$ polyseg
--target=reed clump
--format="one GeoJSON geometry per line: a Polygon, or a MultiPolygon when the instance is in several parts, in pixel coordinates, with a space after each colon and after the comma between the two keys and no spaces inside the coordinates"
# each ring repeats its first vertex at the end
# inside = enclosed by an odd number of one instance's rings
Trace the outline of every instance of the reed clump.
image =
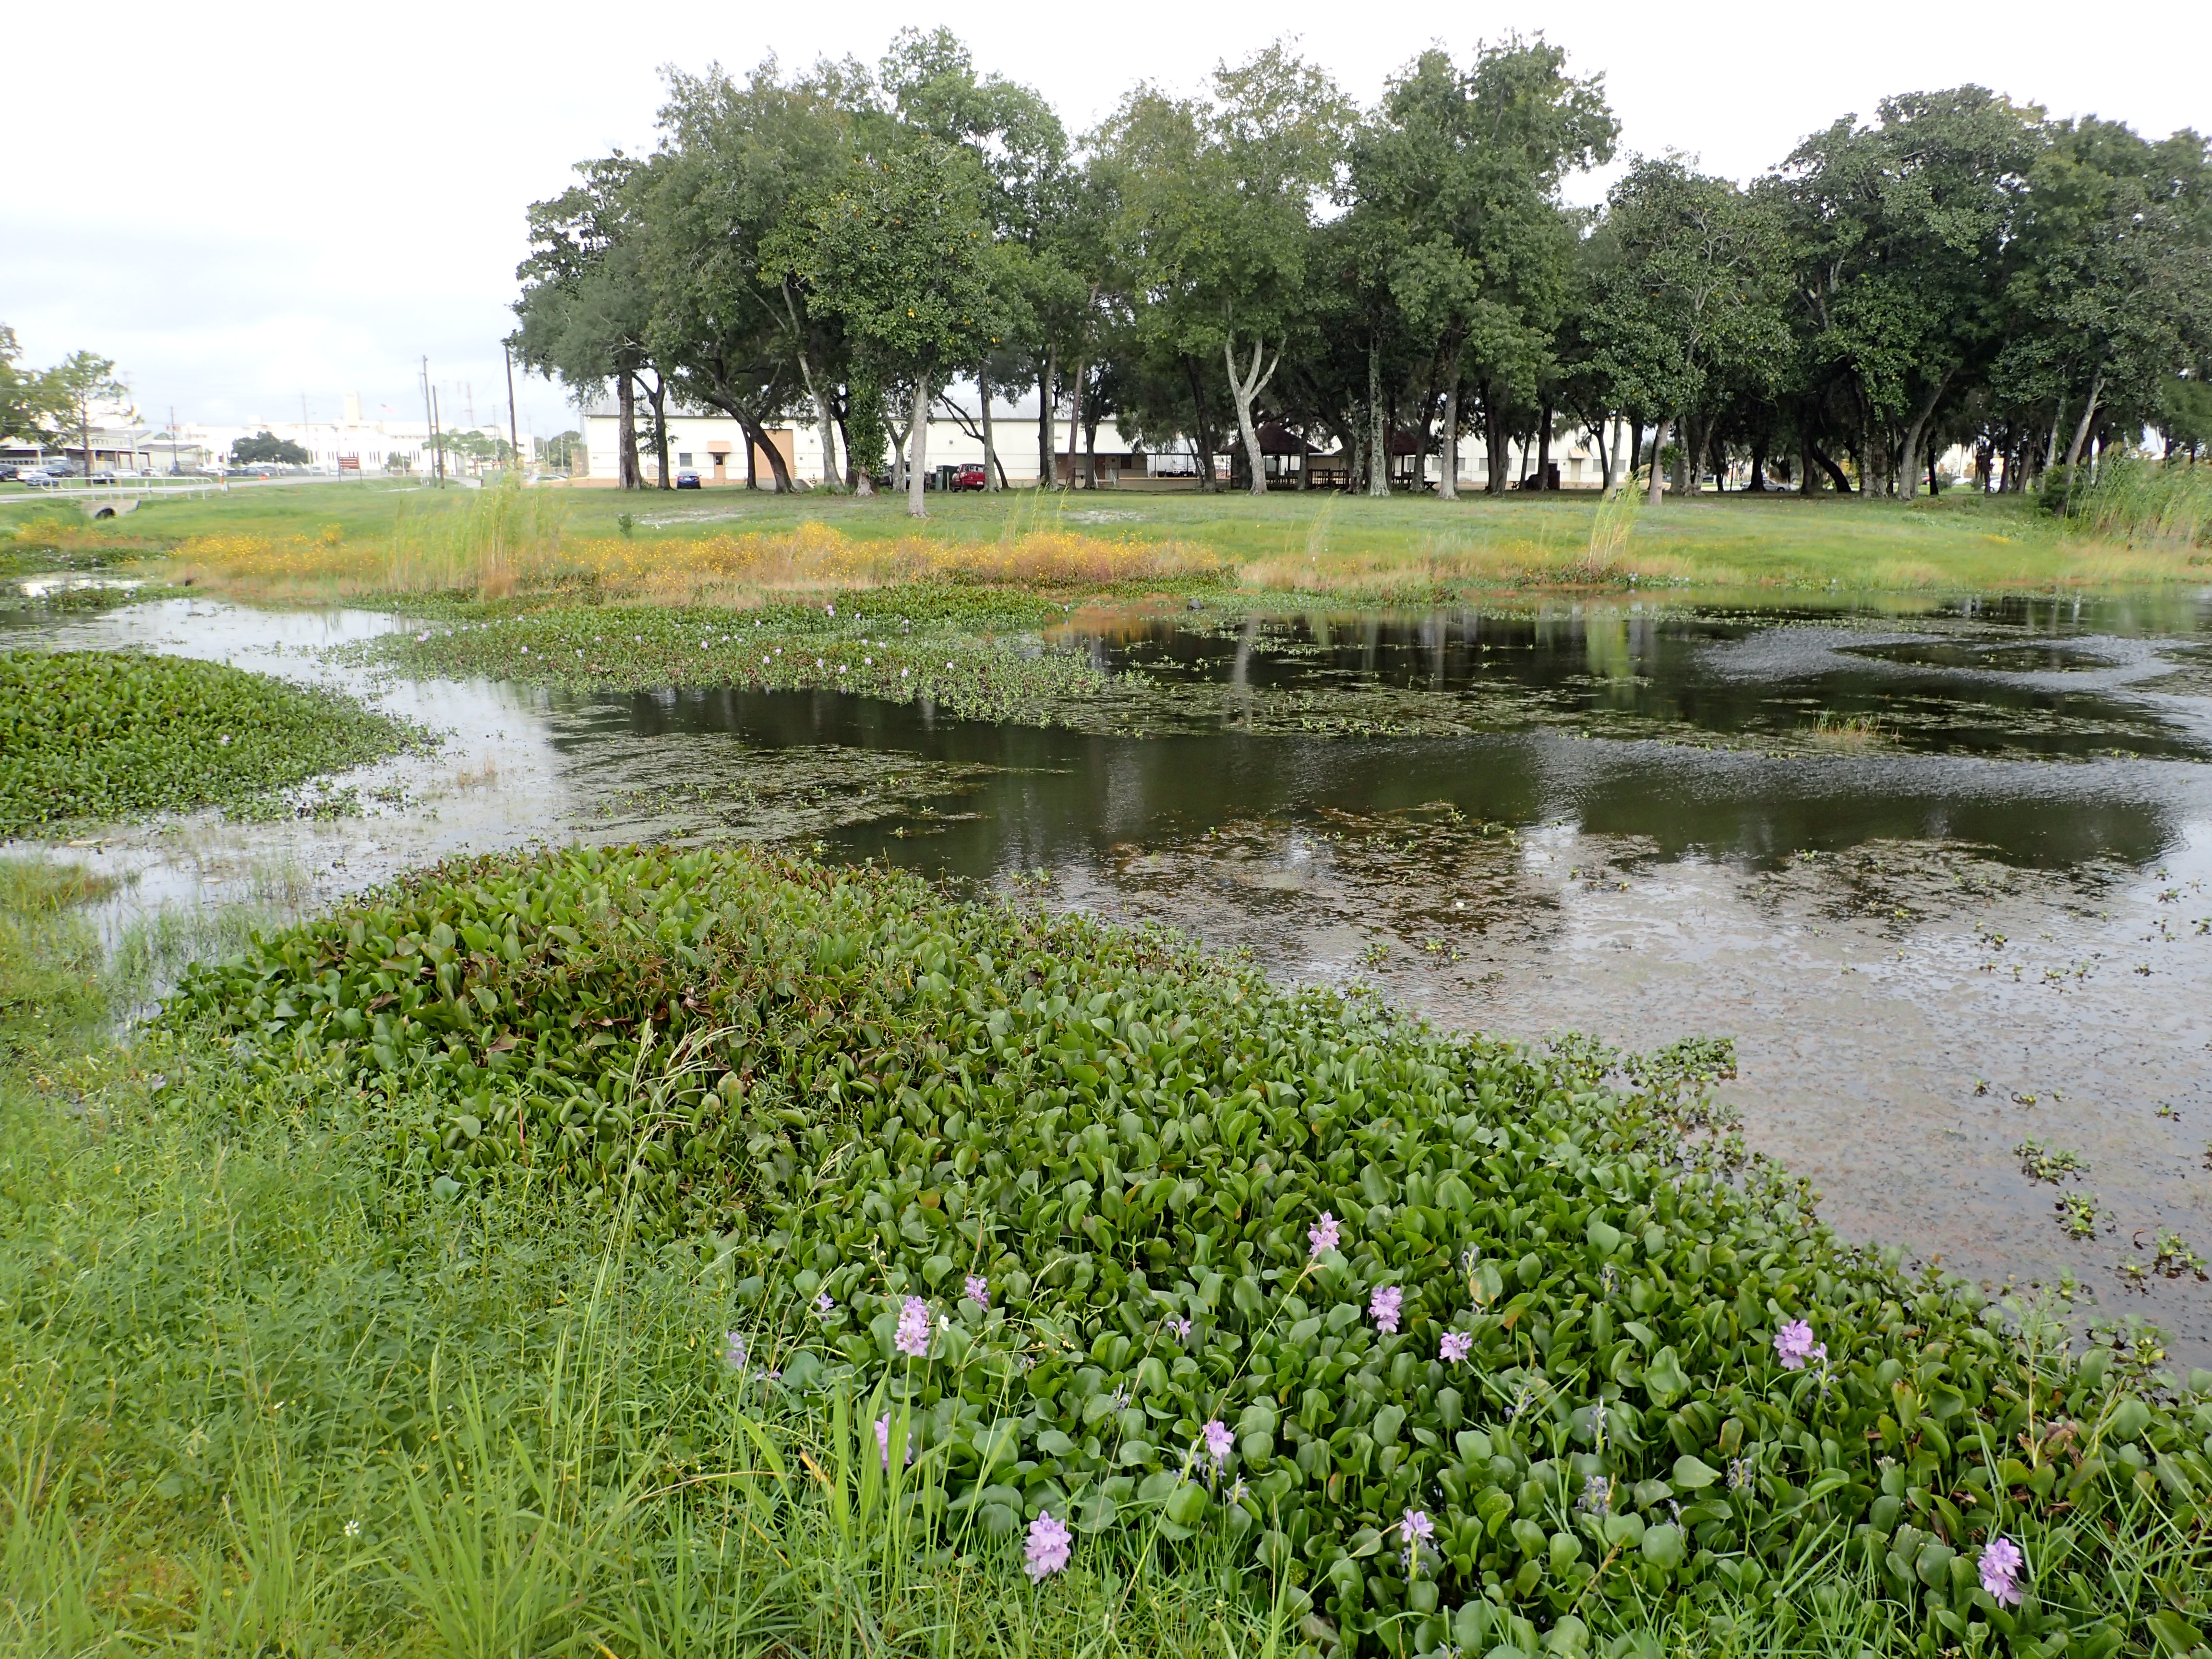
{"type": "Polygon", "coordinates": [[[2064,507],[2068,519],[2098,541],[2201,548],[2212,546],[2212,467],[2155,461],[2130,452],[2112,456],[2101,463],[2093,483],[2070,495],[2064,507]]]}

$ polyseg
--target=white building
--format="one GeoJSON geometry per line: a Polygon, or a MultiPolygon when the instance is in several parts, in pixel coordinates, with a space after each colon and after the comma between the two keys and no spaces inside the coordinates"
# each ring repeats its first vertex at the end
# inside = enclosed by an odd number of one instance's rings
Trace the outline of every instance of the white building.
{"type": "MultiPolygon", "coordinates": [[[[215,465],[227,462],[234,441],[264,433],[297,444],[308,453],[311,469],[341,476],[425,472],[430,465],[429,428],[426,421],[401,419],[386,409],[374,419],[365,418],[359,393],[343,395],[337,420],[255,420],[237,425],[179,422],[173,436],[181,446],[198,447],[215,465]]],[[[447,433],[472,432],[505,444],[507,430],[495,422],[469,426],[446,422],[441,429],[447,433]]],[[[172,434],[167,427],[151,428],[150,448],[165,471],[172,434]]],[[[522,434],[525,454],[530,453],[531,440],[522,434]]]]}
{"type": "MultiPolygon", "coordinates": [[[[667,416],[669,464],[672,473],[696,472],[702,485],[743,484],[747,481],[747,444],[739,422],[717,411],[671,410],[667,416]]],[[[971,389],[956,387],[951,399],[941,399],[928,425],[927,465],[940,483],[947,471],[982,464],[986,454],[971,389]],[[957,415],[944,407],[953,398],[957,415]]],[[[1024,404],[993,404],[992,446],[1009,486],[1034,487],[1039,476],[1039,439],[1035,398],[1024,404]]],[[[1125,437],[1115,422],[1108,418],[1097,428],[1096,450],[1100,483],[1110,488],[1126,477],[1148,477],[1156,463],[1192,471],[1190,455],[1151,457],[1125,437]]],[[[592,406],[583,420],[586,464],[577,482],[608,488],[617,484],[619,415],[611,401],[592,406]]],[[[818,424],[787,417],[764,431],[796,484],[818,488],[823,474],[818,424]]],[[[650,438],[648,411],[641,401],[638,412],[638,453],[642,477],[648,485],[657,483],[657,457],[650,438]]],[[[1068,477],[1069,422],[1064,413],[1054,422],[1060,477],[1068,477]]],[[[761,488],[773,487],[775,468],[764,448],[752,453],[754,476],[761,488]]],[[[1084,451],[1073,459],[1079,474],[1088,465],[1089,434],[1078,434],[1084,451]]]]}

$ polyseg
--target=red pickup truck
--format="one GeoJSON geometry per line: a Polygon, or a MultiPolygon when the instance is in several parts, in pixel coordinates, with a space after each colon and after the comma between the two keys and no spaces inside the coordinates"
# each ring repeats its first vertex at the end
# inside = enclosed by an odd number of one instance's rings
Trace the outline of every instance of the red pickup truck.
{"type": "Polygon", "coordinates": [[[979,464],[959,466],[951,475],[950,488],[954,491],[969,490],[982,491],[986,487],[986,473],[984,466],[979,464]]]}

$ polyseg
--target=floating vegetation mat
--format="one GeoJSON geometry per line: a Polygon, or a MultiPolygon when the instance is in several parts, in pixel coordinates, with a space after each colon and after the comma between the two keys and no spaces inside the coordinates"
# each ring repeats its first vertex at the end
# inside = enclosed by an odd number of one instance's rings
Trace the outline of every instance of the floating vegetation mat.
{"type": "Polygon", "coordinates": [[[72,821],[118,819],[217,805],[243,815],[269,815],[287,810],[278,793],[321,774],[372,762],[412,746],[434,747],[438,740],[338,695],[205,661],[105,653],[0,652],[0,836],[18,836],[72,821]]]}

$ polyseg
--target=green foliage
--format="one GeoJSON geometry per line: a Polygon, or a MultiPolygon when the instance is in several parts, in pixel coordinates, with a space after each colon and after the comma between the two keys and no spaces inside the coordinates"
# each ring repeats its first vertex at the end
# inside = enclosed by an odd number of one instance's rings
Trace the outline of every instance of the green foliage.
{"type": "Polygon", "coordinates": [[[299,687],[213,662],[107,653],[0,652],[0,835],[17,835],[74,819],[114,819],[218,805],[237,811],[269,811],[270,793],[327,771],[370,762],[425,740],[406,726],[331,692],[299,687]]]}
{"type": "Polygon", "coordinates": [[[306,465],[312,459],[307,451],[295,441],[277,438],[265,429],[259,434],[234,440],[230,451],[230,460],[236,465],[306,465]]]}
{"type": "MultiPolygon", "coordinates": [[[[1047,1509],[1091,1540],[1136,1525],[1175,1549],[1231,1551],[1363,1649],[1426,1652],[1449,1640],[1519,1646],[1675,1607],[1720,1613],[1838,1550],[1938,1644],[2002,1638],[2045,1659],[2159,1640],[2206,1613],[2191,1591],[2158,1613],[2104,1593],[2108,1523],[2130,1538],[2198,1527],[2212,1407],[2162,1394],[2128,1352],[2067,1361],[2035,1316],[1839,1243],[1813,1216],[1809,1194],[1758,1164],[1739,1173],[1690,1128],[1703,1115],[1680,1085],[1728,1064],[1724,1051],[1690,1048],[1641,1066],[1643,1088],[1608,1086],[1604,1054],[1445,1037],[1356,999],[1279,993],[1157,935],[946,900],[910,878],[718,854],[585,852],[448,867],[188,978],[167,1019],[181,1041],[206,1030],[270,1090],[309,1076],[398,1188],[506,1206],[532,1188],[607,1209],[634,1200],[648,1233],[713,1243],[770,1400],[831,1415],[876,1397],[939,1472],[938,1524],[1003,1537],[1047,1509]],[[2030,1541],[2031,1599],[2008,1610],[1978,1587],[1974,1553],[1997,1532],[2030,1541]],[[1774,1339],[1789,1320],[1806,1319],[1825,1352],[1789,1370],[1774,1339]],[[893,1341],[909,1297],[924,1306],[927,1358],[904,1357],[893,1341]],[[1433,1544],[1408,1557],[1396,1528],[1415,1507],[1434,1522],[1433,1544]],[[1235,1449],[1219,1468],[1198,1449],[1207,1422],[1227,1425],[1235,1449]],[[1309,1246],[1324,1213],[1342,1227],[1336,1249],[1309,1246]]],[[[2187,1531],[2179,1579],[2203,1583],[2202,1531],[2187,1531]]]]}

